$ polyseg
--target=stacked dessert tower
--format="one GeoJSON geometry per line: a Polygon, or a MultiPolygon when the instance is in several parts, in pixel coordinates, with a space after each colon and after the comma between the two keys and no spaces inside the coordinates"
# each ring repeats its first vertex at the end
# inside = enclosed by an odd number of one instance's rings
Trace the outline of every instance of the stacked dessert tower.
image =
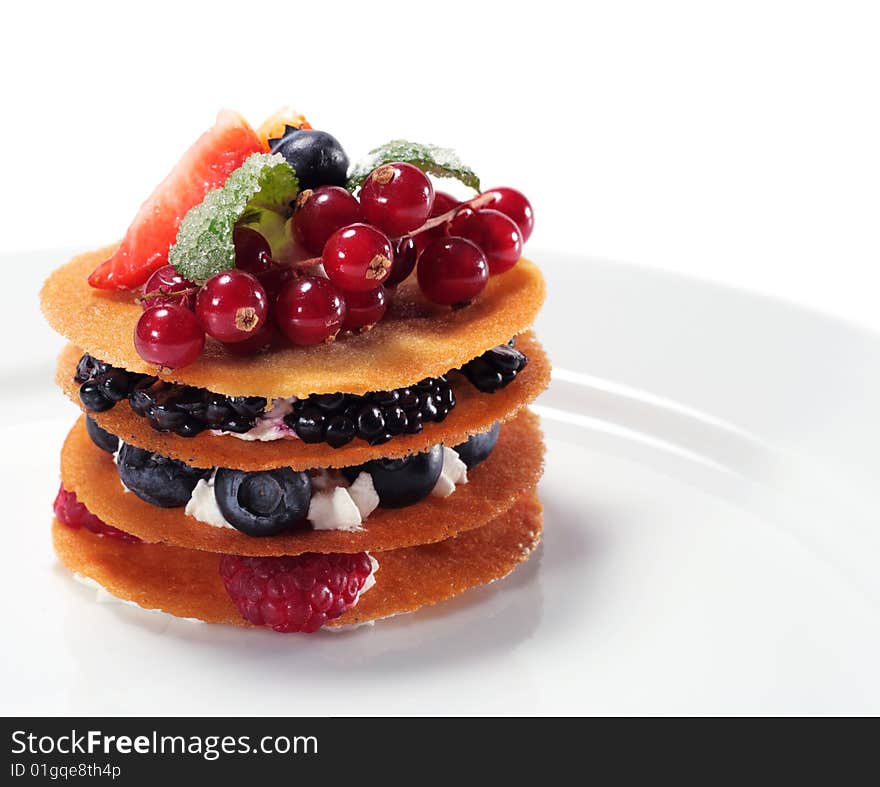
{"type": "Polygon", "coordinates": [[[504,187],[480,192],[476,175],[445,149],[397,141],[377,149],[365,164],[352,168],[337,139],[285,110],[254,131],[236,114],[227,112],[197,141],[144,205],[121,244],[78,256],[52,273],[40,294],[47,321],[70,342],[58,358],[57,383],[84,410],[64,442],[52,537],[57,554],[74,574],[144,608],[214,623],[265,626],[283,633],[358,624],[418,609],[505,576],[533,552],[542,534],[541,508],[535,492],[544,461],[538,420],[526,407],[549,383],[549,363],[530,328],[545,297],[542,275],[520,252],[532,228],[531,206],[519,192],[504,187]],[[463,202],[437,190],[427,175],[456,178],[478,193],[463,202]]]}

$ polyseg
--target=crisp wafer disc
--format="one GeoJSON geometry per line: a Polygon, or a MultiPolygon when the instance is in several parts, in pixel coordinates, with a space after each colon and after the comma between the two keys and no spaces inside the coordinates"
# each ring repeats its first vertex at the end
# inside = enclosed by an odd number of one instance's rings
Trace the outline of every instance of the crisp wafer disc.
{"type": "Polygon", "coordinates": [[[159,375],[163,379],[209,389],[222,394],[279,397],[339,392],[360,394],[406,386],[424,378],[440,376],[531,327],[545,296],[544,280],[536,265],[523,258],[511,271],[491,278],[484,292],[469,307],[456,310],[432,305],[423,298],[413,277],[398,287],[387,315],[374,329],[356,336],[348,335],[333,343],[309,348],[286,348],[248,357],[230,355],[216,342],[210,340],[202,357],[191,365],[177,370],[160,370],[142,360],[133,346],[133,328],[142,311],[133,292],[104,292],[89,287],[87,275],[113,251],[112,247],[78,256],[52,273],[41,291],[42,308],[50,325],[74,344],[107,363],[133,371],[159,375]]]}
{"type": "MultiPolygon", "coordinates": [[[[541,507],[533,491],[528,491],[510,510],[485,526],[435,544],[398,549],[378,554],[379,566],[374,587],[364,594],[357,606],[328,624],[333,627],[376,620],[440,602],[471,588],[504,577],[529,556],[539,542],[542,528],[541,507]]],[[[72,572],[96,581],[114,596],[149,609],[209,622],[251,626],[237,611],[219,576],[219,555],[158,544],[131,544],[68,528],[55,520],[53,527],[53,543],[59,558],[72,572]]]]}
{"type": "MultiPolygon", "coordinates": [[[[550,381],[550,362],[531,331],[517,338],[517,347],[529,357],[529,363],[513,382],[495,393],[481,393],[458,373],[449,376],[456,395],[456,405],[442,423],[426,423],[421,434],[401,435],[380,446],[374,446],[357,439],[337,450],[324,443],[310,444],[292,438],[267,442],[245,441],[232,436],[216,436],[207,431],[193,438],[183,438],[173,434],[157,432],[124,402],[103,413],[88,413],[100,426],[126,442],[197,467],[221,466],[252,471],[287,466],[297,470],[318,467],[345,467],[359,464],[378,456],[394,458],[421,451],[439,443],[453,446],[465,441],[469,435],[488,430],[495,421],[507,421],[541,393],[550,381]]],[[[82,354],[74,345],[67,345],[59,358],[56,380],[71,400],[82,407],[78,393],[79,385],[73,378],[76,364],[82,354]]]]}
{"type": "Polygon", "coordinates": [[[62,483],[93,513],[105,522],[151,543],[165,543],[186,548],[246,555],[294,555],[306,552],[337,552],[380,551],[444,540],[464,531],[481,526],[509,509],[523,490],[534,487],[543,470],[543,445],[537,417],[525,409],[514,419],[501,428],[498,443],[487,460],[469,473],[469,483],[460,486],[447,498],[429,497],[414,505],[399,509],[376,509],[360,531],[310,530],[264,538],[251,537],[231,528],[210,526],[185,515],[183,508],[164,509],[149,504],[123,489],[111,455],[94,445],[86,432],[84,419],[80,418],[69,433],[62,450],[61,463],[62,483]]]}

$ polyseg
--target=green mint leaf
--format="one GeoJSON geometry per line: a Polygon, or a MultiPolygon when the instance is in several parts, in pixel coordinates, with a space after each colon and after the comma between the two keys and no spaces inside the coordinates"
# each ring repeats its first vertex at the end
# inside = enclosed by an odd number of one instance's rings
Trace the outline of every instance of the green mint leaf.
{"type": "Polygon", "coordinates": [[[361,186],[368,175],[377,167],[390,162],[399,161],[412,164],[428,174],[443,178],[454,178],[477,191],[480,191],[480,180],[473,170],[464,165],[453,150],[428,144],[415,143],[404,140],[393,140],[373,150],[363,159],[356,164],[349,177],[347,189],[353,192],[361,186]]]}
{"type": "Polygon", "coordinates": [[[282,222],[292,214],[292,203],[298,192],[298,181],[293,170],[280,154],[255,153],[248,157],[240,167],[232,172],[223,186],[208,192],[202,202],[189,210],[180,225],[175,244],[169,251],[169,261],[183,277],[200,284],[215,274],[234,267],[235,259],[233,240],[234,226],[243,218],[249,222],[258,222],[263,213],[273,213],[282,222]]]}

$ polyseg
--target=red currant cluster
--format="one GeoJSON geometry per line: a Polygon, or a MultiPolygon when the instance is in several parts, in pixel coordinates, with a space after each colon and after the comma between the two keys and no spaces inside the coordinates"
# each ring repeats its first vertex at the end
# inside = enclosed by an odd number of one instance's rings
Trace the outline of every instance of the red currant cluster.
{"type": "Polygon", "coordinates": [[[144,285],[143,310],[133,337],[138,354],[149,362],[173,368],[189,365],[202,354],[206,333],[237,354],[253,354],[271,345],[279,331],[293,345],[307,346],[333,340],[340,331],[363,331],[383,318],[395,288],[416,269],[418,285],[427,299],[442,305],[459,306],[469,303],[483,291],[490,276],[503,273],[515,265],[535,223],[531,206],[523,194],[511,188],[496,188],[463,203],[443,192],[435,192],[430,180],[419,168],[407,163],[386,163],[366,177],[358,198],[339,186],[324,186],[301,193],[291,225],[296,242],[316,258],[296,264],[275,264],[268,242],[256,231],[244,226],[234,229],[235,268],[213,276],[201,287],[182,278],[170,264],[156,271],[144,285]]]}

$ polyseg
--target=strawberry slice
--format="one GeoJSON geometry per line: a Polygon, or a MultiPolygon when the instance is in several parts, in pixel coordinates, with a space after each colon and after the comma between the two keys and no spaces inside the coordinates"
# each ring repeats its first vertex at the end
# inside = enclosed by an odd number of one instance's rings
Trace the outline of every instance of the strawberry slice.
{"type": "Polygon", "coordinates": [[[238,113],[225,109],[219,113],[214,126],[203,134],[182,157],[171,172],[154,191],[140,209],[117,250],[90,275],[89,284],[96,288],[110,290],[133,289],[143,284],[155,270],[167,264],[169,248],[174,244],[180,223],[189,209],[203,200],[207,192],[223,185],[231,172],[239,167],[250,154],[265,150],[256,133],[238,113]]]}

